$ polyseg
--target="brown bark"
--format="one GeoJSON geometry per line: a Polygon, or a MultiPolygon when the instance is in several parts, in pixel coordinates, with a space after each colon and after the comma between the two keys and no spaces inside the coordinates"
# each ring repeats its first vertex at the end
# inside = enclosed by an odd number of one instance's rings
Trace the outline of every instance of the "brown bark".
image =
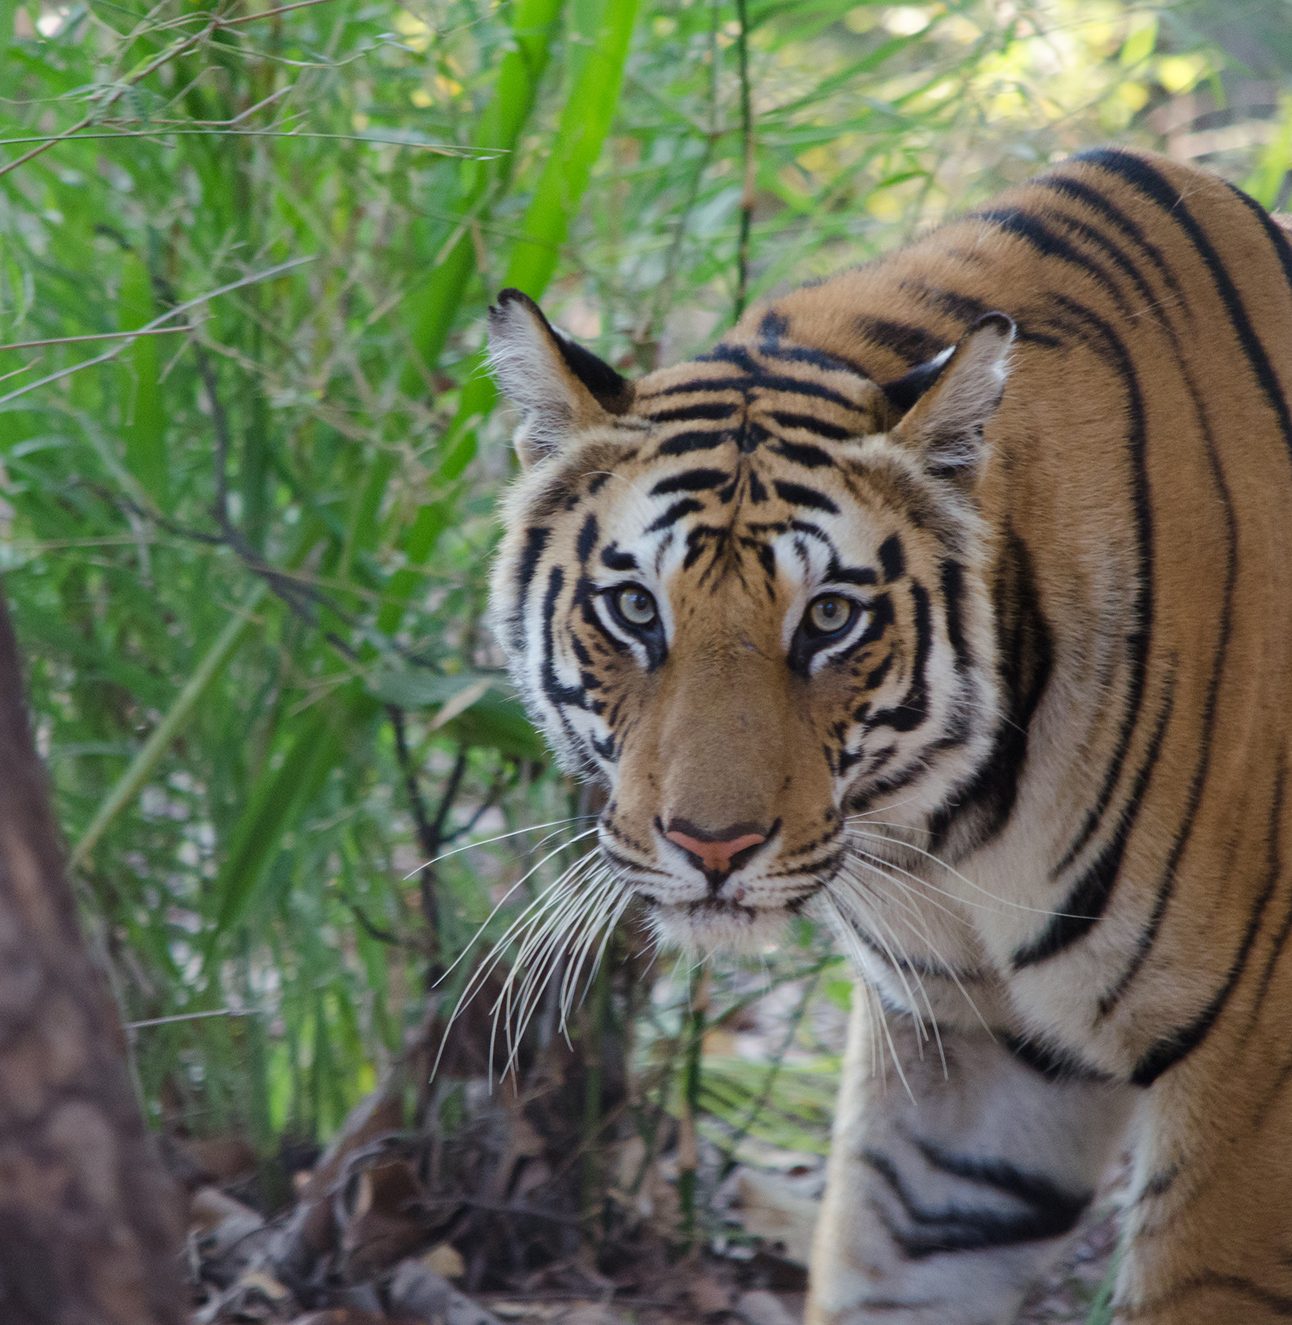
{"type": "Polygon", "coordinates": [[[184,1314],[176,1200],[141,1118],[124,1063],[123,1040],[113,1004],[86,950],[63,863],[40,764],[26,719],[17,649],[6,609],[0,598],[0,1320],[7,1325],[178,1325],[184,1314]]]}

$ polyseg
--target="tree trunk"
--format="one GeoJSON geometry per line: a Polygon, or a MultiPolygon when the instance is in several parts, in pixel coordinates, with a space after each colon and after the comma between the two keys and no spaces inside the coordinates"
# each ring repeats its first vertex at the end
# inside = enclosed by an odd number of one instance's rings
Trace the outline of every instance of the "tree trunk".
{"type": "Polygon", "coordinates": [[[124,1043],[114,1006],[86,950],[63,863],[40,764],[26,719],[17,649],[6,609],[0,597],[0,1320],[7,1325],[178,1325],[184,1316],[176,1199],[141,1118],[124,1063],[124,1043]]]}

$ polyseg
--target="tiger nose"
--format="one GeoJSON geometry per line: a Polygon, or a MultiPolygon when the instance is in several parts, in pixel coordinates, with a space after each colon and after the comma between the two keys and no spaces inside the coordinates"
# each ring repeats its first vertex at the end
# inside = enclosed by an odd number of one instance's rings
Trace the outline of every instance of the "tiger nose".
{"type": "Polygon", "coordinates": [[[681,848],[699,865],[711,887],[719,886],[735,866],[737,856],[748,855],[767,840],[768,833],[754,830],[750,825],[738,824],[716,832],[708,832],[685,820],[676,818],[671,820],[664,834],[665,838],[681,848]]]}

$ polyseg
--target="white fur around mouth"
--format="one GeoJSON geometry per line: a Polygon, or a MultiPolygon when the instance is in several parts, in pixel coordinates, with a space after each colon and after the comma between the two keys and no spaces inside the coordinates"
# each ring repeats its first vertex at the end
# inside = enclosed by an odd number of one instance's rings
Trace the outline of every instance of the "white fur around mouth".
{"type": "Polygon", "coordinates": [[[726,952],[759,954],[782,939],[792,911],[785,907],[756,908],[724,900],[707,898],[695,902],[668,904],[652,900],[647,909],[648,920],[662,946],[697,954],[726,952]]]}

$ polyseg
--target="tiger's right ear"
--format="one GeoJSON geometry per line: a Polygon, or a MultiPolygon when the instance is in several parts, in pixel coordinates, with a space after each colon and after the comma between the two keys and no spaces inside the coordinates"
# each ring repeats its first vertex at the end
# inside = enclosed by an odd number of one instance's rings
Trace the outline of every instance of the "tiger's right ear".
{"type": "Polygon", "coordinates": [[[632,401],[632,384],[597,356],[555,331],[535,302],[517,289],[504,289],[489,312],[489,362],[502,393],[521,411],[522,422],[514,440],[521,463],[527,467],[557,450],[571,434],[627,411],[632,401]]]}

